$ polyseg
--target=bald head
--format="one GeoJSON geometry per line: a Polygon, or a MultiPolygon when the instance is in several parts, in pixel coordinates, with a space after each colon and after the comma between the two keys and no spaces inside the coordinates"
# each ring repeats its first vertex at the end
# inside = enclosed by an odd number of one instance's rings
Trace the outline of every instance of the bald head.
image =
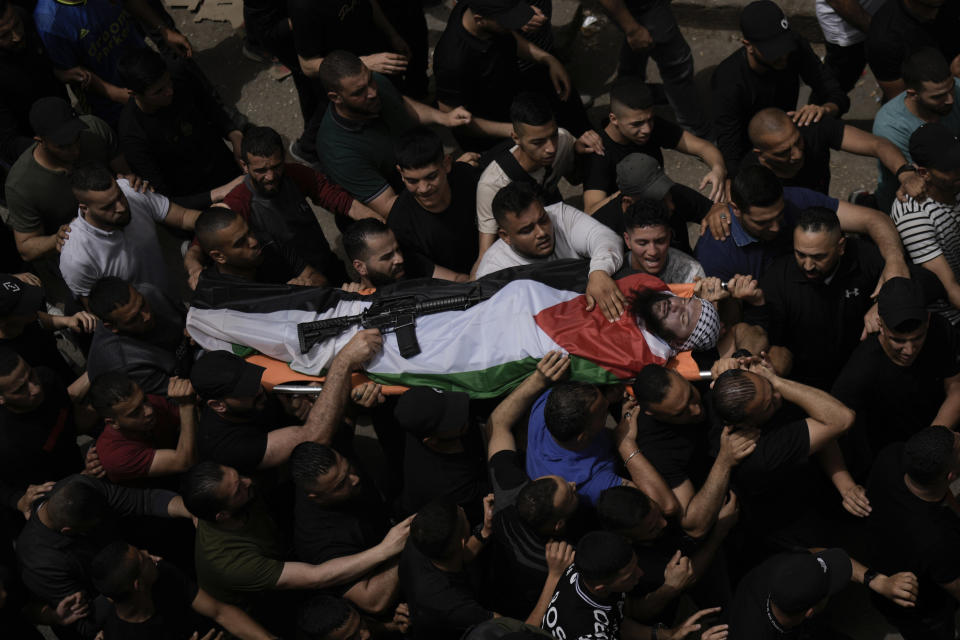
{"type": "Polygon", "coordinates": [[[748,126],[748,135],[753,145],[758,148],[764,148],[769,145],[771,140],[778,140],[792,133],[797,128],[791,119],[783,110],[775,108],[766,108],[754,115],[748,126]]]}

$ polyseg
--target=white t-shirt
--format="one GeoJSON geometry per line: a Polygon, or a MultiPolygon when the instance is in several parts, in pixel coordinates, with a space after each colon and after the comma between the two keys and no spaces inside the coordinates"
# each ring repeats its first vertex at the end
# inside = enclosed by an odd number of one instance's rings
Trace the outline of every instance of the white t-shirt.
{"type": "MultiPolygon", "coordinates": [[[[493,161],[484,170],[478,182],[476,199],[478,230],[482,233],[497,234],[498,226],[492,211],[492,200],[499,190],[512,182],[497,162],[493,161]]],[[[568,175],[573,171],[575,160],[575,148],[576,139],[565,129],[559,127],[557,149],[553,165],[548,173],[546,168],[540,167],[529,175],[547,190],[554,188],[562,177],[568,175]]],[[[516,145],[510,149],[511,154],[517,149],[516,145]]]]}
{"type": "Polygon", "coordinates": [[[132,283],[148,282],[168,292],[168,279],[155,227],[155,222],[163,222],[169,211],[170,203],[167,197],[154,192],[138,193],[122,178],[117,183],[127,199],[130,212],[130,223],[120,230],[105,231],[91,225],[80,215],[71,221],[69,238],[64,243],[60,257],[60,269],[65,281],[73,293],[78,296],[88,296],[91,288],[102,277],[115,276],[132,283]]]}
{"type": "Polygon", "coordinates": [[[478,266],[477,273],[478,278],[505,268],[563,259],[590,258],[590,272],[601,270],[613,276],[623,263],[623,242],[614,231],[580,210],[562,203],[557,203],[544,207],[553,224],[555,251],[548,257],[535,259],[519,254],[508,244],[501,239],[496,240],[484,254],[478,266]]]}
{"type": "MultiPolygon", "coordinates": [[[[815,7],[816,15],[824,35],[826,42],[840,46],[848,46],[862,42],[866,40],[866,34],[846,21],[824,0],[816,0],[815,7]]],[[[872,16],[876,13],[886,0],[859,0],[860,6],[872,16]]]]}

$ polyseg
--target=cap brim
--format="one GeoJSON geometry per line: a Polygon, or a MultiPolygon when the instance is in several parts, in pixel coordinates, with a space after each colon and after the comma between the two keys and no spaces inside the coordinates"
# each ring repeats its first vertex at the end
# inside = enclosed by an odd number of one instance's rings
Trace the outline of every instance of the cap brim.
{"type": "Polygon", "coordinates": [[[54,131],[42,137],[58,145],[69,145],[76,141],[80,133],[89,127],[78,117],[60,126],[54,131]]]}
{"type": "Polygon", "coordinates": [[[752,43],[769,64],[793,52],[797,47],[796,40],[791,32],[785,31],[771,39],[752,43]]]}
{"type": "Polygon", "coordinates": [[[852,574],[852,563],[849,556],[844,550],[836,548],[826,549],[814,554],[826,563],[829,573],[828,595],[832,596],[839,592],[850,582],[852,574]]]}
{"type": "Polygon", "coordinates": [[[469,413],[469,402],[470,398],[468,394],[461,392],[444,392],[444,399],[445,405],[443,415],[436,432],[438,435],[443,434],[459,434],[468,419],[469,413]]]}
{"type": "Polygon", "coordinates": [[[644,190],[644,196],[656,200],[662,200],[675,184],[672,180],[662,173],[644,190]]]}
{"type": "Polygon", "coordinates": [[[43,308],[44,294],[44,290],[40,287],[21,283],[22,293],[15,307],[10,311],[8,315],[15,316],[31,316],[43,308]]]}
{"type": "Polygon", "coordinates": [[[519,2],[505,12],[488,16],[503,27],[510,30],[519,30],[529,22],[535,14],[530,4],[523,2],[519,2]]]}
{"type": "Polygon", "coordinates": [[[244,361],[241,374],[233,390],[229,395],[239,398],[256,396],[260,390],[262,376],[265,368],[244,361]]]}

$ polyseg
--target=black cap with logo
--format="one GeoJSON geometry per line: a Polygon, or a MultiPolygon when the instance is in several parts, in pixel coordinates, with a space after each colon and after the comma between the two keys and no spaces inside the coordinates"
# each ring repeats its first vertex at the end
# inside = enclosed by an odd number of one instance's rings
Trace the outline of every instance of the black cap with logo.
{"type": "Polygon", "coordinates": [[[789,22],[780,7],[770,0],[757,0],[747,5],[742,11],[740,17],[741,31],[745,39],[755,46],[765,60],[769,62],[775,61],[797,49],[797,40],[795,35],[789,28],[789,22]]]}

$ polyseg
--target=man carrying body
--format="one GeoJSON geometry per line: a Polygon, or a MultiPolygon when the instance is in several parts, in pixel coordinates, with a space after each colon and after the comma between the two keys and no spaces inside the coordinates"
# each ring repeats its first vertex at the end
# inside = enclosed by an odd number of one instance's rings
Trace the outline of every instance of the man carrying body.
{"type": "Polygon", "coordinates": [[[689,255],[671,246],[674,232],[670,225],[671,213],[662,201],[651,199],[641,199],[631,202],[622,215],[624,228],[623,237],[627,247],[623,265],[613,278],[617,279],[636,273],[646,273],[657,277],[667,283],[691,283],[705,277],[703,267],[689,255]]]}

